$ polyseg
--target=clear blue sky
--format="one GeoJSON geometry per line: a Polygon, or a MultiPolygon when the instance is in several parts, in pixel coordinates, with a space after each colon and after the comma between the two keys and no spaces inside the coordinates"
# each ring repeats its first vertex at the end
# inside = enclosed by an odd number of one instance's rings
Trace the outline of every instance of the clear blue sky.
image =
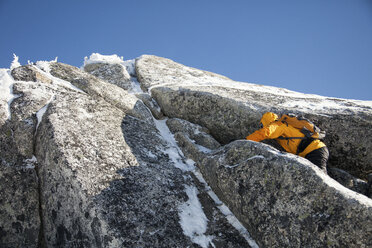
{"type": "Polygon", "coordinates": [[[115,54],[131,60],[143,54],[152,54],[169,58],[186,65],[222,74],[235,80],[281,87],[301,92],[318,94],[326,96],[366,100],[372,100],[372,0],[314,0],[308,1],[290,0],[225,0],[183,0],[105,0],[60,0],[0,0],[0,68],[8,68],[12,60],[13,53],[19,56],[23,65],[28,61],[51,60],[58,56],[58,61],[78,66],[82,65],[84,57],[96,52],[107,55],[115,54]]]}

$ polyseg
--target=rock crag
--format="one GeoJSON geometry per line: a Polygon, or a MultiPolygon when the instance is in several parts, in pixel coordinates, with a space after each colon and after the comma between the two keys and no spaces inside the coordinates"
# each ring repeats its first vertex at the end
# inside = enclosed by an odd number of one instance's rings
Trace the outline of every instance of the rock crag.
{"type": "Polygon", "coordinates": [[[371,147],[372,103],[308,95],[273,87],[237,82],[220,75],[188,67],[161,57],[144,55],[132,61],[108,60],[85,64],[83,69],[57,62],[43,62],[0,71],[0,85],[10,90],[0,96],[0,247],[281,247],[372,247],[372,199],[368,198],[372,193],[372,155],[368,152],[371,147]],[[262,114],[267,111],[281,113],[292,112],[306,116],[327,132],[326,142],[331,153],[329,176],[305,159],[282,152],[268,145],[244,140],[245,136],[257,129],[262,114]]]}

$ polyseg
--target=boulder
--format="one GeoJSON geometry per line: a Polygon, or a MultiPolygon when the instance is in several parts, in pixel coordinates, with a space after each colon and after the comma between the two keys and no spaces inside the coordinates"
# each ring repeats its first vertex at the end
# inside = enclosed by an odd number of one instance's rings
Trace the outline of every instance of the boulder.
{"type": "Polygon", "coordinates": [[[188,121],[176,118],[172,118],[167,120],[166,123],[172,133],[175,134],[180,132],[183,133],[189,137],[194,143],[207,149],[212,150],[216,149],[220,147],[220,144],[208,133],[210,133],[208,129],[199,125],[188,122],[188,121]]]}
{"type": "Polygon", "coordinates": [[[14,80],[19,81],[40,82],[50,84],[52,83],[52,79],[44,75],[33,65],[26,65],[15,68],[11,72],[11,74],[14,79],[14,80]]]}
{"type": "Polygon", "coordinates": [[[137,59],[136,58],[135,65],[136,73],[138,80],[141,84],[142,89],[147,92],[151,88],[155,86],[168,85],[176,84],[181,83],[184,85],[193,82],[188,80],[194,80],[194,79],[208,83],[211,81],[219,81],[224,82],[227,80],[233,82],[225,76],[220,75],[210,72],[200,70],[185,66],[181,64],[173,62],[172,60],[156,56],[150,55],[143,55],[137,59]]]}
{"type": "Polygon", "coordinates": [[[84,66],[84,71],[85,71],[93,75],[110,83],[118,86],[126,90],[131,89],[132,85],[131,82],[131,78],[125,67],[119,64],[99,63],[92,63],[84,66]]]}
{"type": "Polygon", "coordinates": [[[330,151],[329,166],[342,169],[359,178],[366,179],[367,174],[372,168],[372,153],[367,153],[372,144],[371,138],[372,132],[372,104],[368,102],[330,98],[313,95],[303,94],[279,88],[245,83],[235,82],[222,76],[187,67],[167,59],[151,56],[143,56],[136,60],[136,71],[142,88],[151,90],[151,94],[158,103],[166,116],[173,118],[181,118],[208,128],[213,136],[222,144],[226,144],[234,140],[242,139],[257,129],[262,114],[268,111],[272,111],[280,114],[290,112],[303,115],[311,120],[327,133],[325,141],[330,151]]]}
{"type": "Polygon", "coordinates": [[[265,144],[242,140],[233,142],[205,156],[198,164],[202,173],[214,191],[228,206],[245,226],[259,245],[263,247],[368,247],[372,245],[371,233],[372,229],[372,200],[362,195],[346,189],[325,174],[317,167],[305,159],[289,154],[281,153],[265,144]]]}

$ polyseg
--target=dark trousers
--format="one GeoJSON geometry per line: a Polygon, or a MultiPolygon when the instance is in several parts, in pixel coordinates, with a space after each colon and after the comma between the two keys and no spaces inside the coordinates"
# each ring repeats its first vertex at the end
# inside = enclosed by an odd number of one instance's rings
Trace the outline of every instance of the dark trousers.
{"type": "Polygon", "coordinates": [[[305,157],[307,159],[327,173],[327,163],[329,156],[329,152],[326,146],[323,147],[318,149],[317,149],[307,154],[305,157]]]}

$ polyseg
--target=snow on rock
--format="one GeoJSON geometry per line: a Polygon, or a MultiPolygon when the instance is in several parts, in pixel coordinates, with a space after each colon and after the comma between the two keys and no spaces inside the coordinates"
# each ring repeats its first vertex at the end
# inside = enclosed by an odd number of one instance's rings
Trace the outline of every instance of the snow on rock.
{"type": "Polygon", "coordinates": [[[93,53],[88,57],[90,58],[86,57],[84,59],[84,66],[88,64],[97,63],[109,63],[113,64],[114,63],[121,64],[123,61],[123,56],[119,57],[118,55],[102,55],[98,53],[93,53]]]}
{"type": "Polygon", "coordinates": [[[93,75],[119,86],[131,93],[142,93],[140,86],[136,78],[135,64],[135,60],[130,60],[124,61],[123,58],[116,55],[102,55],[97,53],[93,53],[90,57],[86,57],[82,69],[93,75]]]}
{"type": "MultiPolygon", "coordinates": [[[[193,247],[252,247],[276,245],[281,246],[293,246],[310,243],[315,246],[364,243],[368,237],[361,230],[347,229],[357,224],[368,231],[370,199],[345,189],[306,160],[278,152],[264,144],[240,140],[223,146],[233,140],[242,138],[257,128],[262,111],[287,109],[304,111],[317,117],[326,125],[330,119],[344,126],[355,116],[364,117],[357,121],[369,121],[370,103],[352,100],[335,99],[303,94],[283,89],[233,81],[223,76],[184,66],[167,59],[145,55],[137,59],[125,61],[119,56],[94,53],[84,59],[84,67],[91,75],[77,68],[54,61],[39,61],[34,65],[20,66],[16,55],[11,67],[19,78],[15,84],[8,70],[0,70],[0,103],[4,110],[2,116],[8,118],[10,102],[14,99],[13,88],[22,95],[12,103],[12,125],[16,123],[19,130],[2,135],[17,140],[8,152],[19,151],[25,141],[19,138],[27,127],[33,137],[22,135],[31,141],[19,162],[32,173],[37,164],[40,181],[41,202],[35,208],[43,207],[43,234],[48,246],[90,246],[193,247]],[[333,237],[334,233],[341,234],[342,242],[333,237]],[[340,113],[351,114],[344,118],[340,113]]],[[[343,137],[337,137],[333,124],[329,136],[345,147],[343,137]]],[[[360,137],[359,144],[368,144],[360,137]]],[[[354,144],[355,140],[347,140],[348,144],[354,144]]],[[[9,227],[9,234],[17,232],[9,227]]],[[[0,247],[4,239],[0,236],[0,247]]],[[[353,164],[365,164],[358,161],[353,164]]],[[[13,246],[25,246],[21,243],[13,246]]]]}
{"type": "Polygon", "coordinates": [[[34,64],[43,71],[47,73],[47,74],[51,76],[50,73],[50,63],[53,62],[58,62],[58,58],[57,56],[54,60],[50,61],[38,61],[34,64]]]}
{"type": "Polygon", "coordinates": [[[119,57],[119,56],[115,54],[113,55],[104,55],[97,53],[92,53],[89,57],[85,57],[83,67],[84,67],[89,64],[100,63],[115,64],[119,64],[125,67],[127,71],[124,71],[130,74],[128,75],[135,75],[135,61],[134,59],[125,61],[124,60],[123,56],[119,57]]]}
{"type": "Polygon", "coordinates": [[[221,213],[225,215],[228,221],[234,228],[240,232],[240,233],[247,241],[252,248],[257,248],[259,247],[255,241],[252,238],[247,230],[242,224],[230,210],[218,197],[214,192],[208,185],[208,184],[205,180],[199,169],[195,169],[194,173],[197,178],[205,187],[209,196],[211,197],[218,207],[218,208],[221,212],[221,213]]]}
{"type": "Polygon", "coordinates": [[[51,61],[40,61],[36,62],[36,67],[41,74],[52,80],[53,84],[67,88],[83,94],[87,94],[86,93],[77,87],[72,84],[72,83],[54,76],[50,74],[51,69],[50,67],[50,63],[56,63],[57,61],[57,57],[55,60],[51,61]]]}
{"type": "Polygon", "coordinates": [[[28,169],[33,169],[35,168],[35,164],[37,164],[37,158],[33,155],[31,159],[28,159],[24,160],[25,165],[26,164],[25,168],[28,169]]]}
{"type": "Polygon", "coordinates": [[[154,119],[155,123],[156,126],[159,131],[162,138],[167,141],[168,145],[168,147],[165,152],[166,152],[174,163],[175,166],[180,169],[186,171],[190,171],[194,169],[193,165],[183,161],[182,157],[184,157],[183,153],[182,152],[179,148],[175,139],[173,135],[170,131],[166,123],[167,119],[162,120],[158,120],[154,119]]]}
{"type": "MultiPolygon", "coordinates": [[[[163,118],[159,107],[148,94],[143,93],[135,74],[135,60],[125,61],[117,56],[107,57],[96,54],[86,61],[85,65],[97,65],[96,70],[102,70],[102,63],[119,66],[109,67],[113,72],[120,67],[125,68],[130,74],[131,89],[127,91],[88,74],[74,67],[53,61],[41,61],[24,66],[14,65],[13,73],[17,81],[11,78],[9,69],[1,72],[1,95],[7,110],[12,96],[11,85],[20,97],[11,105],[14,117],[10,123],[15,129],[13,133],[4,132],[5,136],[13,139],[12,147],[2,141],[1,148],[5,143],[8,152],[23,151],[14,158],[14,164],[20,161],[19,168],[34,173],[39,172],[41,197],[33,197],[43,201],[34,206],[37,211],[42,204],[43,234],[48,246],[122,246],[131,247],[136,245],[162,247],[200,246],[205,247],[214,246],[213,239],[220,244],[232,244],[236,247],[246,247],[247,243],[231,225],[222,217],[218,219],[210,218],[204,213],[202,203],[198,198],[198,189],[190,175],[195,168],[193,160],[185,158],[165,123],[167,119],[155,120],[142,101],[132,93],[144,94],[143,99],[147,99],[155,112],[159,112],[158,117],[163,118]],[[189,223],[186,215],[195,217],[196,225],[189,223]],[[72,244],[68,237],[76,237],[72,244]]],[[[26,230],[10,228],[5,230],[10,235],[0,236],[0,246],[13,237],[15,232],[21,231],[21,236],[27,236],[26,230]]],[[[19,239],[13,246],[25,246],[24,239],[19,239]]],[[[0,163],[12,165],[5,156],[0,163]]],[[[220,213],[213,212],[213,216],[224,216],[220,213]]],[[[39,222],[33,221],[32,223],[40,227],[39,222]]],[[[200,135],[197,131],[194,136],[200,135]]]]}
{"type": "Polygon", "coordinates": [[[0,69],[0,108],[1,106],[0,112],[0,116],[2,120],[11,119],[11,115],[10,106],[11,102],[18,96],[13,94],[13,87],[14,81],[12,77],[10,75],[10,71],[7,69],[0,69]]]}
{"type": "Polygon", "coordinates": [[[44,115],[47,110],[50,103],[53,100],[54,96],[53,94],[51,97],[45,105],[39,110],[38,110],[36,114],[37,120],[36,130],[37,130],[42,120],[43,115],[44,115]]]}
{"type": "Polygon", "coordinates": [[[14,54],[13,53],[14,59],[11,64],[10,69],[11,70],[12,70],[20,66],[21,66],[21,65],[18,60],[19,60],[19,57],[14,54]]]}
{"type": "Polygon", "coordinates": [[[207,224],[208,220],[204,213],[201,205],[198,198],[198,192],[197,187],[185,185],[185,191],[188,197],[188,201],[182,204],[179,208],[180,223],[184,233],[186,236],[190,237],[193,242],[199,245],[204,248],[207,248],[212,241],[213,237],[204,235],[207,229],[207,224]]]}

